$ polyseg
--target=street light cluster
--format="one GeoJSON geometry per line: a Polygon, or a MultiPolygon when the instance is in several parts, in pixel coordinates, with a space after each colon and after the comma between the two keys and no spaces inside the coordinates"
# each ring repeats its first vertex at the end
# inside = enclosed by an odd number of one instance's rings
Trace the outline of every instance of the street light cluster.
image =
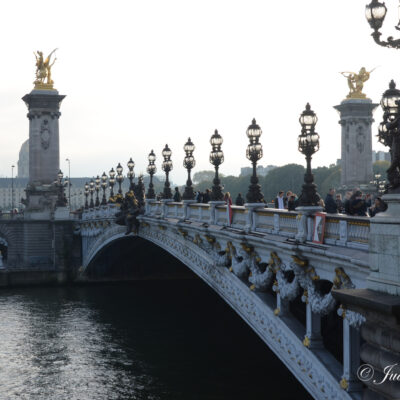
{"type": "Polygon", "coordinates": [[[381,106],[383,110],[383,120],[380,124],[378,130],[378,135],[379,141],[384,145],[390,147],[391,163],[387,171],[388,186],[386,190],[390,193],[400,193],[400,113],[400,90],[396,89],[396,83],[392,80],[389,84],[389,88],[383,94],[381,101],[381,106]]]}
{"type": "MultiPolygon", "coordinates": [[[[298,138],[299,151],[306,155],[307,169],[305,176],[305,182],[300,200],[300,205],[317,205],[320,196],[316,193],[316,186],[313,182],[313,176],[311,172],[311,157],[319,148],[319,136],[314,130],[317,120],[316,114],[311,109],[308,103],[300,118],[300,123],[302,127],[301,133],[298,138]]],[[[110,190],[109,202],[114,202],[116,197],[122,197],[123,168],[119,162],[115,170],[111,169],[108,176],[103,172],[102,177],[98,176],[85,185],[85,209],[96,207],[107,204],[106,193],[107,186],[110,190]],[[118,195],[114,196],[114,184],[118,182],[118,195]],[[103,191],[101,204],[99,198],[100,187],[103,191]],[[94,192],[96,196],[94,201],[94,192]]],[[[254,118],[246,131],[249,142],[246,151],[246,157],[251,161],[253,170],[247,195],[247,203],[263,203],[264,199],[257,175],[257,163],[263,156],[263,149],[260,140],[262,130],[254,118]]],[[[224,154],[222,150],[223,139],[216,129],[210,139],[211,149],[209,160],[215,170],[211,195],[211,201],[224,201],[224,196],[219,175],[219,167],[224,161],[224,154]]],[[[189,137],[183,147],[185,154],[183,165],[188,174],[185,188],[182,198],[186,200],[195,200],[195,195],[191,178],[191,172],[197,163],[194,157],[195,145],[189,137]]],[[[173,163],[171,159],[172,152],[167,143],[162,151],[162,169],[165,173],[165,180],[162,198],[168,200],[172,199],[172,192],[170,187],[169,174],[173,168],[173,163]]],[[[150,176],[150,180],[146,197],[152,199],[156,198],[153,182],[153,177],[157,170],[155,163],[156,159],[155,153],[152,149],[148,156],[148,162],[147,171],[150,176]]],[[[143,191],[143,201],[144,197],[143,179],[139,176],[139,183],[135,186],[134,162],[131,157],[127,164],[128,169],[127,176],[130,182],[129,190],[135,192],[143,191]]]]}
{"type": "MultiPolygon", "coordinates": [[[[395,39],[391,36],[388,37],[386,41],[381,41],[379,37],[383,34],[379,31],[383,24],[387,11],[387,9],[384,2],[380,2],[379,0],[372,0],[366,7],[365,13],[367,20],[371,28],[375,31],[371,34],[376,43],[382,46],[392,48],[400,48],[400,39],[395,39]]],[[[394,29],[400,30],[400,20],[394,29]]]]}
{"type": "Polygon", "coordinates": [[[67,204],[67,200],[65,196],[65,190],[64,192],[65,187],[69,185],[69,178],[67,177],[64,179],[63,173],[60,169],[57,175],[57,179],[53,182],[54,185],[57,189],[57,197],[56,206],[59,207],[65,207],[67,204]]]}

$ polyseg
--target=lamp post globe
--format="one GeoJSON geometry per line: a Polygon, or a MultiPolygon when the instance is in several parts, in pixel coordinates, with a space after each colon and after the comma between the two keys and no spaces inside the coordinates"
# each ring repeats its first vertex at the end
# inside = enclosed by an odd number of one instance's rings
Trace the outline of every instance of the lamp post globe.
{"type": "MultiPolygon", "coordinates": [[[[385,41],[380,39],[382,33],[379,31],[382,26],[387,13],[387,8],[384,2],[377,0],[373,0],[368,4],[366,6],[365,11],[365,15],[368,22],[373,31],[371,35],[377,44],[384,47],[399,49],[400,47],[400,39],[394,39],[393,36],[389,36],[385,41]]],[[[398,23],[395,27],[395,29],[400,30],[400,19],[398,23]]]]}
{"type": "Polygon", "coordinates": [[[223,138],[218,132],[218,130],[215,130],[213,135],[211,136],[210,141],[212,148],[209,159],[211,164],[215,167],[215,176],[213,180],[213,185],[211,195],[211,200],[216,201],[222,201],[224,197],[222,190],[221,183],[219,177],[219,167],[224,161],[224,156],[223,152],[221,148],[223,142],[223,138]]]}
{"type": "Polygon", "coordinates": [[[133,182],[134,177],[135,179],[135,174],[133,170],[135,165],[135,164],[131,157],[127,164],[128,170],[127,176],[130,182],[129,191],[130,189],[130,191],[134,189],[133,182]]]}
{"type": "Polygon", "coordinates": [[[248,128],[246,132],[248,138],[250,142],[247,148],[246,152],[246,156],[252,163],[253,170],[252,174],[251,181],[248,192],[246,196],[248,203],[262,203],[264,200],[264,196],[261,191],[261,187],[258,180],[256,168],[257,168],[257,161],[263,157],[263,152],[261,143],[259,143],[260,136],[262,135],[262,131],[259,125],[257,124],[255,119],[253,119],[251,124],[248,128]]]}
{"type": "Polygon", "coordinates": [[[194,158],[193,153],[195,149],[195,146],[189,137],[187,141],[184,146],[185,156],[183,163],[184,168],[186,168],[188,172],[188,176],[184,192],[182,196],[183,200],[194,200],[195,196],[193,189],[191,177],[191,171],[195,166],[196,163],[194,158]]]}
{"type": "Polygon", "coordinates": [[[100,204],[99,197],[99,193],[100,189],[101,179],[99,175],[98,174],[95,180],[95,186],[96,196],[95,203],[95,207],[98,207],[100,204]]]}
{"type": "Polygon", "coordinates": [[[122,174],[123,168],[119,162],[118,165],[116,168],[117,173],[116,178],[119,187],[118,192],[118,194],[122,195],[122,188],[121,186],[124,179],[122,174]]]}
{"type": "Polygon", "coordinates": [[[167,144],[166,144],[162,152],[162,157],[163,155],[164,160],[162,164],[162,168],[166,175],[166,178],[164,186],[163,197],[165,199],[171,199],[172,197],[172,193],[170,188],[169,177],[169,172],[172,170],[173,166],[171,159],[172,152],[169,148],[167,144]]]}
{"type": "Polygon", "coordinates": [[[89,185],[86,181],[84,188],[85,202],[85,209],[88,209],[89,207],[88,199],[89,193],[89,185]]]}
{"type": "Polygon", "coordinates": [[[386,9],[385,3],[382,3],[377,0],[373,0],[367,5],[366,6],[365,11],[365,15],[367,20],[370,25],[371,28],[375,31],[379,30],[382,26],[387,12],[387,7],[386,9]]]}
{"type": "Polygon", "coordinates": [[[57,178],[54,183],[56,187],[58,192],[57,197],[56,206],[61,207],[63,207],[67,205],[67,200],[64,193],[64,188],[65,186],[63,180],[63,173],[60,169],[57,175],[57,178]]]}
{"type": "Polygon", "coordinates": [[[109,202],[113,202],[114,193],[113,188],[115,184],[115,178],[116,174],[113,168],[109,171],[109,179],[110,191],[110,195],[109,202]]]}
{"type": "Polygon", "coordinates": [[[95,184],[93,180],[94,179],[92,179],[89,184],[90,199],[90,203],[89,207],[92,208],[94,208],[93,193],[94,195],[95,188],[95,184]]]}
{"type": "Polygon", "coordinates": [[[389,85],[389,88],[383,93],[381,101],[381,106],[384,112],[383,115],[383,120],[378,129],[379,142],[390,148],[391,163],[387,171],[387,177],[388,183],[387,188],[387,192],[393,194],[400,193],[400,111],[399,107],[400,99],[400,91],[396,87],[396,83],[392,80],[389,85]]]}
{"type": "Polygon", "coordinates": [[[147,172],[148,172],[150,176],[150,180],[148,190],[146,197],[149,199],[154,199],[155,197],[154,187],[153,182],[153,177],[157,170],[155,163],[156,159],[155,153],[152,149],[148,156],[148,159],[149,163],[147,168],[147,172]]]}
{"type": "Polygon", "coordinates": [[[301,133],[298,137],[298,150],[305,155],[307,164],[306,171],[304,178],[304,183],[302,187],[302,192],[299,198],[299,206],[319,206],[320,196],[316,191],[317,187],[314,183],[314,179],[311,168],[311,163],[312,155],[319,150],[319,136],[315,131],[315,126],[318,120],[316,115],[307,102],[306,108],[300,116],[299,121],[302,128],[301,133]]]}
{"type": "Polygon", "coordinates": [[[103,191],[102,202],[101,200],[101,205],[106,205],[107,203],[106,196],[107,180],[108,178],[105,172],[104,171],[101,177],[101,186],[103,191]]]}

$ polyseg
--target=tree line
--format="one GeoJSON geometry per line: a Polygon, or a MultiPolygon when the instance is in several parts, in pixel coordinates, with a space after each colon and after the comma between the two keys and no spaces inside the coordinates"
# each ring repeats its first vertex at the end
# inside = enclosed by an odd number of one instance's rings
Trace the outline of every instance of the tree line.
{"type": "MultiPolygon", "coordinates": [[[[298,195],[300,195],[304,179],[305,170],[304,166],[297,164],[289,164],[275,168],[265,176],[259,176],[259,183],[267,203],[273,201],[280,190],[286,191],[290,190],[298,195]]],[[[319,167],[312,170],[314,177],[314,181],[318,187],[318,191],[324,199],[330,188],[338,188],[340,185],[340,179],[341,171],[340,166],[331,164],[329,167],[319,167]]],[[[224,187],[224,192],[230,192],[232,198],[235,199],[240,192],[245,199],[250,183],[250,175],[236,177],[231,175],[227,176],[221,175],[221,183],[224,187]]],[[[214,171],[200,171],[194,174],[193,178],[195,190],[203,192],[207,188],[211,188],[213,184],[214,171]]],[[[374,174],[379,173],[384,177],[389,164],[387,161],[376,161],[373,166],[374,174]]]]}

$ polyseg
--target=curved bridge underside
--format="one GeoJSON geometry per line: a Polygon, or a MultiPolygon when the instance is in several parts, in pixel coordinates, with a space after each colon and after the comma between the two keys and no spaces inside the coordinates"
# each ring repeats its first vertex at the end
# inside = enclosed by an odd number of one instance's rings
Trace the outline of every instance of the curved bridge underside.
{"type": "MultiPolygon", "coordinates": [[[[247,323],[279,358],[315,399],[338,399],[343,400],[356,398],[343,389],[339,383],[343,373],[340,363],[324,349],[311,350],[304,345],[304,326],[298,321],[283,315],[278,315],[275,300],[270,294],[251,290],[249,283],[235,275],[223,264],[226,257],[223,251],[215,251],[215,243],[208,243],[201,240],[199,235],[189,233],[180,229],[168,229],[164,226],[146,223],[142,223],[138,236],[147,240],[164,249],[178,259],[187,266],[220,295],[247,323]]],[[[99,251],[111,243],[125,236],[125,227],[116,225],[110,221],[104,221],[95,229],[85,230],[85,225],[81,226],[81,233],[83,238],[84,270],[92,262],[99,251]]]]}

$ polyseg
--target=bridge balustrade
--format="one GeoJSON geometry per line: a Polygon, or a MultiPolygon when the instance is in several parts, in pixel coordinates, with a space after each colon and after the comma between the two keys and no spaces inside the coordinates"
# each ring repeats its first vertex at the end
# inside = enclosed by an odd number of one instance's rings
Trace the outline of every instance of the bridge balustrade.
{"type": "MultiPolygon", "coordinates": [[[[215,225],[224,226],[251,232],[270,234],[282,236],[294,239],[298,232],[298,224],[300,213],[295,211],[289,211],[270,208],[261,208],[250,210],[243,206],[232,206],[232,221],[230,225],[226,205],[216,205],[213,216],[211,204],[172,202],[163,202],[152,200],[147,202],[145,215],[160,218],[171,218],[215,225]]],[[[340,246],[363,250],[368,250],[368,246],[370,223],[369,218],[363,217],[356,217],[339,214],[326,214],[326,218],[324,234],[324,243],[335,246],[340,246]]],[[[113,203],[109,205],[87,210],[82,215],[82,220],[112,218],[119,207],[113,203]]],[[[314,229],[314,219],[312,215],[308,220],[308,240],[312,240],[312,233],[314,229]]]]}

